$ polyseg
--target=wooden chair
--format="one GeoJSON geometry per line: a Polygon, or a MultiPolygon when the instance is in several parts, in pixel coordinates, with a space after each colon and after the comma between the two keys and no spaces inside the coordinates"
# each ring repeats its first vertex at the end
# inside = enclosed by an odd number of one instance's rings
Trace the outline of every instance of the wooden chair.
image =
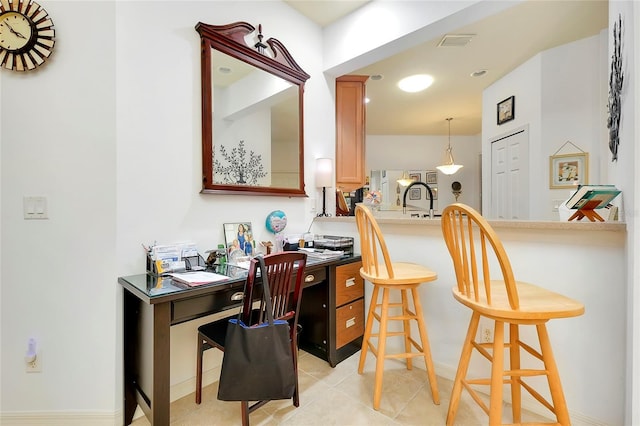
{"type": "MultiPolygon", "coordinates": [[[[298,350],[297,346],[298,318],[306,261],[306,254],[301,252],[283,252],[264,256],[265,265],[269,279],[274,318],[288,320],[290,324],[290,333],[293,356],[293,363],[292,367],[296,372],[296,381],[294,394],[292,399],[295,407],[299,407],[299,390],[297,376],[297,358],[298,350]]],[[[217,348],[224,351],[226,333],[228,320],[238,314],[200,326],[198,330],[198,338],[196,376],[196,403],[200,405],[202,396],[202,359],[204,351],[213,348],[217,348]]],[[[264,300],[259,299],[262,295],[262,291],[256,285],[256,272],[260,269],[256,258],[251,260],[246,281],[243,300],[242,321],[246,324],[256,324],[266,321],[265,306],[264,300]],[[260,300],[259,307],[256,306],[256,299],[260,300]]],[[[257,401],[249,405],[249,401],[241,401],[242,426],[249,426],[249,414],[269,401],[257,401]]]]}
{"type": "Polygon", "coordinates": [[[453,261],[457,283],[453,290],[453,295],[456,300],[471,309],[472,314],[455,378],[446,421],[447,425],[453,425],[463,388],[467,390],[475,401],[489,415],[489,425],[502,424],[503,384],[510,385],[513,423],[521,424],[521,394],[523,388],[556,416],[557,424],[569,425],[570,421],[561,384],[545,323],[551,319],[580,316],[585,310],[581,303],[543,288],[515,280],[508,257],[498,236],[484,218],[475,210],[463,204],[454,204],[446,207],[443,212],[441,225],[445,241],[453,261]],[[491,376],[487,378],[466,378],[473,348],[491,362],[491,376]],[[552,400],[551,404],[525,380],[533,376],[546,376],[552,400]],[[481,316],[494,322],[493,342],[482,342],[482,338],[475,340],[481,316]],[[540,351],[520,340],[520,325],[535,326],[540,346],[540,351]],[[521,349],[527,352],[535,362],[543,362],[542,369],[521,368],[521,349]],[[489,386],[490,403],[488,408],[477,392],[478,385],[489,386]],[[509,348],[509,368],[505,368],[504,349],[509,348]],[[508,342],[504,338],[504,324],[509,324],[508,342]]]}
{"type": "Polygon", "coordinates": [[[433,281],[437,278],[436,273],[419,264],[391,261],[383,235],[374,217],[369,209],[357,204],[355,211],[356,221],[360,237],[362,264],[360,271],[361,276],[373,284],[373,292],[369,307],[359,364],[358,373],[362,374],[368,350],[376,356],[376,363],[373,408],[378,410],[380,405],[384,364],[385,358],[405,358],[407,369],[412,369],[412,357],[423,357],[434,403],[439,405],[439,396],[434,368],[431,356],[429,342],[418,290],[421,283],[433,281]],[[405,353],[386,354],[386,339],[393,336],[403,336],[405,353]],[[402,321],[403,331],[398,332],[388,331],[388,321],[402,321]],[[411,337],[411,320],[415,320],[419,331],[420,343],[411,337]],[[390,294],[392,290],[399,291],[401,302],[394,303],[390,302],[390,294]],[[379,333],[372,333],[374,319],[379,322],[379,333]],[[409,291],[415,310],[411,311],[409,304],[409,291]],[[380,289],[382,289],[382,302],[378,303],[380,289]],[[377,348],[372,341],[372,338],[377,338],[377,348]],[[399,314],[390,315],[391,308],[399,314]]]}

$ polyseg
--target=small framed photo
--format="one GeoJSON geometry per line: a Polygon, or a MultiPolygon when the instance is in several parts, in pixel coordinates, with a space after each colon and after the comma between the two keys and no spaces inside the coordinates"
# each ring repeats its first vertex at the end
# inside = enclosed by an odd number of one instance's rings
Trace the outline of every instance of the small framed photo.
{"type": "Polygon", "coordinates": [[[421,173],[409,173],[409,178],[414,181],[421,181],[421,173]]]}
{"type": "MultiPolygon", "coordinates": [[[[437,186],[432,186],[431,189],[434,201],[438,199],[438,190],[437,186]]],[[[428,194],[426,194],[427,196],[428,199],[428,194]]]]}
{"type": "Polygon", "coordinates": [[[409,190],[409,199],[412,200],[420,200],[422,195],[422,188],[418,187],[414,187],[409,190]]]}
{"type": "Polygon", "coordinates": [[[248,255],[252,255],[253,239],[251,222],[237,222],[235,223],[223,223],[224,230],[225,246],[229,255],[235,250],[239,250],[248,255]]]}
{"type": "Polygon", "coordinates": [[[500,125],[512,120],[515,118],[515,96],[510,96],[510,97],[502,101],[497,104],[497,124],[500,125]]]}
{"type": "Polygon", "coordinates": [[[550,156],[550,189],[574,188],[580,185],[588,184],[588,153],[584,152],[582,153],[566,154],[550,156]]]}
{"type": "Polygon", "coordinates": [[[427,184],[437,184],[437,172],[435,171],[426,171],[425,175],[426,177],[425,179],[427,184]]]}

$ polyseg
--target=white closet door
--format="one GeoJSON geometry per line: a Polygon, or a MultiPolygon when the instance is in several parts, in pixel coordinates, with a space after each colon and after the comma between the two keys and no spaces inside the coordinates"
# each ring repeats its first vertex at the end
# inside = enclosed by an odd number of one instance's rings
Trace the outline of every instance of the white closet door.
{"type": "Polygon", "coordinates": [[[490,217],[496,219],[529,219],[529,191],[528,187],[529,175],[528,147],[529,143],[528,129],[526,127],[506,135],[498,137],[491,141],[491,212],[490,217]]]}

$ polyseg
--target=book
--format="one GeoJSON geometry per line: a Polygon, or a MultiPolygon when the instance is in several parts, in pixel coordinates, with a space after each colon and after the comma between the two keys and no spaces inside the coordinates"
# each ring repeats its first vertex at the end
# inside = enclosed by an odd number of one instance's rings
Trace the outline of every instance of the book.
{"type": "Polygon", "coordinates": [[[202,271],[195,271],[197,272],[173,273],[168,275],[174,280],[186,284],[190,286],[195,286],[217,282],[227,280],[230,278],[225,275],[210,272],[202,271]]]}
{"type": "Polygon", "coordinates": [[[565,204],[570,209],[579,209],[586,208],[591,210],[605,207],[622,192],[613,185],[580,185],[576,191],[565,204]]]}

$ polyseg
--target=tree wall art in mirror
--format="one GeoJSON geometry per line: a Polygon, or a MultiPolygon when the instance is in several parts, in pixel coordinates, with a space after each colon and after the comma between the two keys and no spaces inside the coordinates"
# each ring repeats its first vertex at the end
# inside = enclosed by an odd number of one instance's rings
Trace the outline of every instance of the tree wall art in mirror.
{"type": "Polygon", "coordinates": [[[304,85],[310,76],[297,64],[283,44],[276,39],[270,38],[263,42],[262,25],[257,28],[246,22],[238,22],[226,25],[211,25],[200,22],[195,27],[201,38],[202,141],[203,184],[202,193],[261,195],[305,196],[304,173],[303,102],[304,85]]]}

